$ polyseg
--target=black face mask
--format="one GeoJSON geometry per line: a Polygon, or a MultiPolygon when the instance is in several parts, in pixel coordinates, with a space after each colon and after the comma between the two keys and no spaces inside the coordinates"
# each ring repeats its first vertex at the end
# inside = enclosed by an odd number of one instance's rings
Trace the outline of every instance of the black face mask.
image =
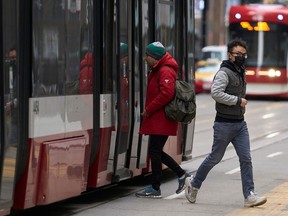
{"type": "Polygon", "coordinates": [[[234,62],[237,66],[242,67],[240,66],[244,66],[246,58],[243,56],[235,56],[235,61],[234,62]]]}

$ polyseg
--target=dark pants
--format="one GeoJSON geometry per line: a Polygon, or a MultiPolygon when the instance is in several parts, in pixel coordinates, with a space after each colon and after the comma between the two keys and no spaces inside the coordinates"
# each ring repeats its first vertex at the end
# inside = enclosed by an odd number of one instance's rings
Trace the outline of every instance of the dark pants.
{"type": "Polygon", "coordinates": [[[158,135],[150,135],[149,144],[149,152],[151,160],[152,174],[152,178],[153,178],[152,182],[152,186],[156,191],[160,188],[162,176],[162,163],[164,164],[176,173],[177,176],[180,177],[185,174],[185,172],[174,159],[167,154],[163,151],[163,148],[168,138],[168,136],[158,135]]]}
{"type": "Polygon", "coordinates": [[[253,171],[252,162],[250,151],[250,145],[249,134],[246,122],[242,121],[243,122],[235,122],[231,123],[225,122],[214,122],[214,139],[212,148],[212,152],[207,156],[198,169],[196,175],[193,179],[192,186],[198,188],[200,188],[203,182],[212,168],[221,161],[228,145],[229,145],[230,141],[233,145],[239,158],[241,174],[242,186],[243,194],[246,199],[249,196],[251,191],[255,192],[254,191],[253,171]]]}

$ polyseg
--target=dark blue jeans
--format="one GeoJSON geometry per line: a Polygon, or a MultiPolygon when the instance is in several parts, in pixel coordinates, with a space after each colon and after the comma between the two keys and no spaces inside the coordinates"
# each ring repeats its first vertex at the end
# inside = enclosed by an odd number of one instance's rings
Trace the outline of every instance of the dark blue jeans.
{"type": "Polygon", "coordinates": [[[185,174],[185,172],[173,158],[163,151],[164,146],[168,138],[168,136],[158,135],[150,135],[149,140],[149,154],[151,159],[152,177],[152,187],[157,191],[160,187],[162,178],[162,163],[164,164],[175,172],[178,177],[180,177],[185,174]]]}
{"type": "Polygon", "coordinates": [[[193,180],[192,186],[196,188],[200,188],[203,182],[206,178],[210,170],[217,164],[221,161],[228,145],[231,142],[233,145],[239,158],[241,174],[242,186],[243,194],[246,199],[250,192],[250,191],[254,191],[254,186],[252,164],[250,150],[249,134],[246,122],[242,120],[242,122],[231,123],[225,122],[215,122],[213,127],[214,131],[214,137],[213,144],[211,152],[202,163],[198,169],[196,175],[193,180]]]}

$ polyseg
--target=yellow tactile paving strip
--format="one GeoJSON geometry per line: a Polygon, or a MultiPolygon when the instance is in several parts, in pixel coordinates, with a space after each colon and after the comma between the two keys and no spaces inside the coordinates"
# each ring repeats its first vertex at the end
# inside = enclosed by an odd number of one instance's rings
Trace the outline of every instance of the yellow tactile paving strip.
{"type": "Polygon", "coordinates": [[[285,183],[280,185],[275,188],[265,195],[267,197],[267,201],[264,205],[252,208],[245,208],[236,210],[226,215],[227,216],[279,216],[288,216],[288,182],[285,183]]]}

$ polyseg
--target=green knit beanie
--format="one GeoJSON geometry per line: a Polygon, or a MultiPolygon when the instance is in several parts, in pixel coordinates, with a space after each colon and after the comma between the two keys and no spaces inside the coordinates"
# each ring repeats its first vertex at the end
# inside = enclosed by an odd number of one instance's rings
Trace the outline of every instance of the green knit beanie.
{"type": "Polygon", "coordinates": [[[126,43],[122,43],[121,41],[120,46],[120,58],[122,58],[128,55],[128,45],[126,43]]]}
{"type": "Polygon", "coordinates": [[[157,60],[159,60],[165,55],[166,51],[165,47],[159,42],[154,42],[147,45],[146,50],[146,54],[157,60]]]}

